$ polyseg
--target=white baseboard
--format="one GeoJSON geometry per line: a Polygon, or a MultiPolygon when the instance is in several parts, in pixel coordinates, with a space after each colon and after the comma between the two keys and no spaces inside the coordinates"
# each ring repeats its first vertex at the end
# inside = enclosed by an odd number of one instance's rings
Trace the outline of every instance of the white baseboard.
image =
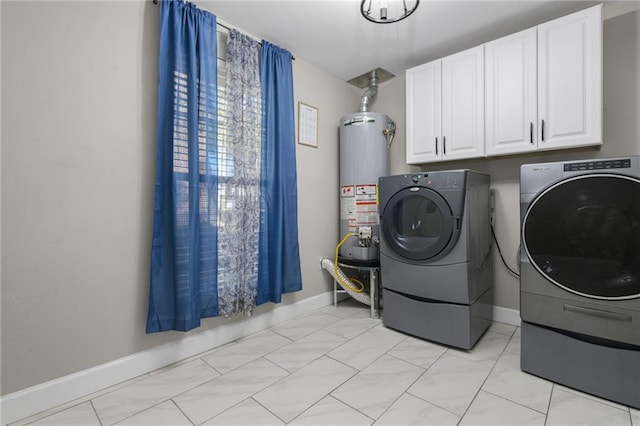
{"type": "Polygon", "coordinates": [[[333,303],[333,291],[331,291],[287,305],[279,306],[268,312],[233,323],[206,330],[196,334],[106,363],[3,396],[0,400],[0,417],[2,425],[28,417],[40,412],[74,400],[173,363],[235,340],[266,329],[305,313],[310,312],[333,303]]]}
{"type": "Polygon", "coordinates": [[[521,321],[520,314],[519,310],[497,306],[493,306],[493,321],[511,325],[519,327],[521,325],[521,321]]]}

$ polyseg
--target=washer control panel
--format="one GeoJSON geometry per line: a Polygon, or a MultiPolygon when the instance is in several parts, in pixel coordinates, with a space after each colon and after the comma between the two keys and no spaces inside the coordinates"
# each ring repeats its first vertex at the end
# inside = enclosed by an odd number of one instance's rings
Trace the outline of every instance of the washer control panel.
{"type": "Polygon", "coordinates": [[[631,161],[628,157],[627,159],[604,160],[588,161],[585,162],[567,163],[564,164],[564,172],[575,171],[598,170],[629,168],[631,167],[631,161]]]}

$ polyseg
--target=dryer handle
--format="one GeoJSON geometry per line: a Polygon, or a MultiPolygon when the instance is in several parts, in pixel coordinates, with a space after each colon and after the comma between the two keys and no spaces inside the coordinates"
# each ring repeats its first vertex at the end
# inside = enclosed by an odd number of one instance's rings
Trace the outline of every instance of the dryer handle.
{"type": "Polygon", "coordinates": [[[454,215],[453,220],[453,229],[456,231],[460,231],[461,227],[461,218],[459,217],[455,217],[454,215]]]}

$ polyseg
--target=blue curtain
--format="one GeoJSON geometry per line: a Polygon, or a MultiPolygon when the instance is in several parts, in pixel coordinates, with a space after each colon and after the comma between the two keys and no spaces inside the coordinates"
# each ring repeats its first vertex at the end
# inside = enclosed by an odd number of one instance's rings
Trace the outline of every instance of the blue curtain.
{"type": "Polygon", "coordinates": [[[198,9],[194,5],[180,1],[162,1],[161,4],[156,175],[148,316],[146,331],[151,332],[170,330],[187,331],[200,325],[200,318],[218,316],[216,219],[217,213],[217,68],[216,16],[198,9]]]}
{"type": "Polygon", "coordinates": [[[263,116],[262,126],[263,130],[261,184],[261,215],[259,249],[257,305],[267,302],[281,303],[282,293],[302,290],[299,250],[297,216],[297,191],[292,57],[291,53],[262,39],[261,62],[262,106],[263,116]]]}

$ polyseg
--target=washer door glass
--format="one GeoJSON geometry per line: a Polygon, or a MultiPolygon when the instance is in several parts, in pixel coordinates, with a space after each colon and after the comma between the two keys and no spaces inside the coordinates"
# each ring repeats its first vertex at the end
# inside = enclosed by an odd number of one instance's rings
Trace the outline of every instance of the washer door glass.
{"type": "Polygon", "coordinates": [[[588,297],[600,299],[628,299],[640,297],[640,180],[619,175],[599,174],[590,174],[564,180],[547,189],[532,201],[523,219],[523,246],[536,269],[555,284],[569,291],[588,297]]]}
{"type": "Polygon", "coordinates": [[[382,232],[387,243],[393,251],[405,258],[413,260],[424,260],[436,257],[446,248],[452,238],[453,230],[453,219],[451,209],[443,197],[430,189],[421,187],[414,187],[400,190],[388,202],[382,216],[382,232]]]}

